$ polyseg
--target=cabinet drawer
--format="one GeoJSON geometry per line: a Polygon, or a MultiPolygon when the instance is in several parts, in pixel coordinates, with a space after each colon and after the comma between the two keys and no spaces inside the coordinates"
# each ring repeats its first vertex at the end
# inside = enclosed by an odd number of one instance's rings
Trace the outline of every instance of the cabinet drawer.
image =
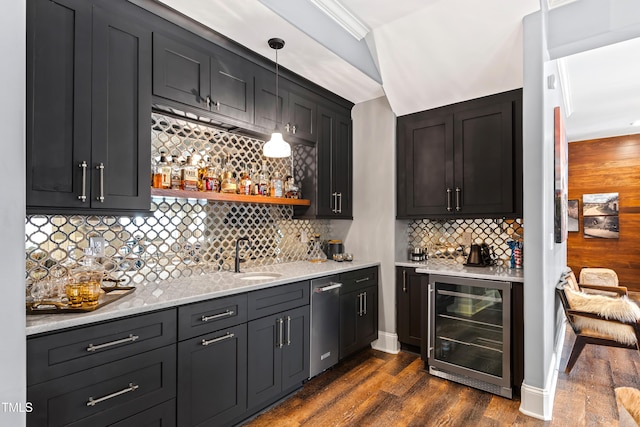
{"type": "Polygon", "coordinates": [[[290,309],[309,304],[310,283],[305,281],[289,284],[248,293],[248,302],[249,320],[256,319],[290,309]]]}
{"type": "Polygon", "coordinates": [[[130,427],[151,426],[174,427],[176,426],[176,402],[174,398],[162,404],[153,407],[123,420],[110,425],[110,427],[130,427]]]}
{"type": "Polygon", "coordinates": [[[28,401],[33,403],[33,411],[27,416],[27,425],[32,426],[65,426],[73,423],[74,426],[85,426],[108,425],[152,407],[175,397],[176,393],[176,344],[171,345],[106,364],[60,378],[29,387],[27,391],[28,401]]]}
{"type": "Polygon", "coordinates": [[[231,327],[247,321],[247,294],[241,294],[183,306],[178,308],[179,339],[183,340],[225,328],[231,327]]]}
{"type": "Polygon", "coordinates": [[[347,272],[340,275],[340,280],[343,284],[341,290],[341,294],[374,285],[377,286],[378,280],[378,267],[371,267],[363,269],[347,272]]]}
{"type": "Polygon", "coordinates": [[[163,311],[70,330],[33,338],[27,340],[27,385],[35,384],[90,368],[176,342],[176,314],[174,309],[163,311]]]}

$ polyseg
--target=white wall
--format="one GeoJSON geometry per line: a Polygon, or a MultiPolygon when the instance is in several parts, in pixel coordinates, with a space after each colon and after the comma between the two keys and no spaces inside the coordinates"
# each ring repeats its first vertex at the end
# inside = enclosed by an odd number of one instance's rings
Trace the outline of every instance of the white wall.
{"type": "MultiPolygon", "coordinates": [[[[384,96],[367,102],[355,105],[352,111],[353,127],[353,213],[354,219],[346,232],[345,243],[346,250],[353,253],[357,258],[381,261],[379,294],[379,324],[380,336],[374,347],[385,351],[394,352],[398,351],[395,316],[395,206],[396,195],[395,174],[395,138],[396,118],[384,96]]],[[[338,224],[331,224],[335,228],[338,224]]]]}
{"type": "Polygon", "coordinates": [[[548,11],[543,0],[542,11],[525,17],[524,24],[524,193],[525,253],[524,319],[525,323],[525,379],[522,387],[521,412],[540,418],[551,419],[558,367],[564,329],[560,310],[555,297],[555,286],[566,265],[566,243],[555,244],[553,232],[554,201],[553,196],[553,107],[563,107],[560,84],[553,90],[547,86],[548,75],[557,75],[556,58],[595,48],[640,35],[640,15],[637,2],[625,0],[579,0],[559,8],[548,11]]]}
{"type": "Polygon", "coordinates": [[[0,14],[0,51],[3,55],[0,70],[0,91],[3,95],[3,101],[0,105],[0,117],[2,117],[2,150],[4,183],[0,188],[0,243],[0,270],[2,274],[2,296],[0,300],[0,311],[3,320],[0,329],[0,342],[2,346],[0,353],[0,426],[18,426],[25,425],[25,412],[10,412],[6,404],[20,404],[24,411],[26,400],[26,374],[24,294],[24,246],[25,194],[25,66],[26,0],[14,0],[3,3],[2,14],[0,14]]]}

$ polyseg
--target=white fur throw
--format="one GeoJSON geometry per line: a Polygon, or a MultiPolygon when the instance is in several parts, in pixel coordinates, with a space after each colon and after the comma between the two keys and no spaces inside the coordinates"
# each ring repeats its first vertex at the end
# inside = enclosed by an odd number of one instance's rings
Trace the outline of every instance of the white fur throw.
{"type": "MultiPolygon", "coordinates": [[[[565,291],[570,307],[573,309],[597,314],[607,319],[612,319],[629,322],[637,322],[640,318],[640,307],[630,300],[625,296],[619,298],[593,294],[586,294],[582,292],[577,292],[565,287],[565,291]]],[[[582,330],[586,329],[590,329],[600,334],[606,335],[619,342],[632,345],[637,343],[637,339],[633,329],[631,326],[609,322],[605,320],[595,319],[579,316],[574,316],[574,325],[582,330]]]]}

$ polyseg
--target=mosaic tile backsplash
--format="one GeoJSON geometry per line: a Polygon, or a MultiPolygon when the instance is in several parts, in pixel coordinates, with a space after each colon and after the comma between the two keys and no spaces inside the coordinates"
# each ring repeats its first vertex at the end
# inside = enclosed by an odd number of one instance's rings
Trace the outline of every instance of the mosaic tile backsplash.
{"type": "MultiPolygon", "coordinates": [[[[152,215],[147,217],[121,216],[37,215],[26,216],[26,285],[49,276],[57,277],[67,273],[83,255],[83,249],[89,246],[91,237],[103,237],[106,243],[105,256],[99,259],[111,276],[132,285],[152,281],[194,275],[233,268],[235,256],[235,240],[240,237],[249,237],[250,245],[241,244],[240,256],[245,260],[241,268],[308,259],[311,243],[301,243],[301,236],[311,238],[318,233],[324,240],[329,236],[330,226],[327,220],[293,220],[293,208],[289,206],[218,202],[194,199],[153,197],[152,202],[152,215]]],[[[187,152],[194,148],[196,155],[229,156],[230,163],[238,173],[242,163],[261,164],[263,141],[190,122],[154,113],[152,117],[152,160],[159,158],[160,149],[165,149],[170,156],[186,157],[187,152]]],[[[286,176],[294,168],[297,176],[310,175],[305,168],[315,164],[315,147],[293,146],[293,159],[270,159],[267,164],[270,171],[279,170],[286,176]]]]}
{"type": "Polygon", "coordinates": [[[461,263],[465,262],[469,252],[470,245],[485,243],[492,247],[497,259],[497,264],[507,266],[511,255],[511,250],[507,244],[508,240],[523,241],[524,225],[522,219],[509,220],[497,219],[469,219],[443,220],[439,221],[423,219],[410,222],[408,228],[408,250],[415,247],[423,248],[428,255],[429,259],[440,259],[451,260],[461,263]]]}

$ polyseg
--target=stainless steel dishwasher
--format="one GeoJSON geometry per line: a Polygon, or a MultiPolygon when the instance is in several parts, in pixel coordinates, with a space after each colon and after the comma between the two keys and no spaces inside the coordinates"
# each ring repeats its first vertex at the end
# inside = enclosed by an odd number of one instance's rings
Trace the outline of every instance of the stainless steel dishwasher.
{"type": "Polygon", "coordinates": [[[339,276],[329,276],[311,281],[311,318],[310,325],[311,329],[310,370],[310,377],[313,377],[337,363],[339,356],[339,325],[340,309],[339,288],[343,285],[337,281],[339,276]]]}

